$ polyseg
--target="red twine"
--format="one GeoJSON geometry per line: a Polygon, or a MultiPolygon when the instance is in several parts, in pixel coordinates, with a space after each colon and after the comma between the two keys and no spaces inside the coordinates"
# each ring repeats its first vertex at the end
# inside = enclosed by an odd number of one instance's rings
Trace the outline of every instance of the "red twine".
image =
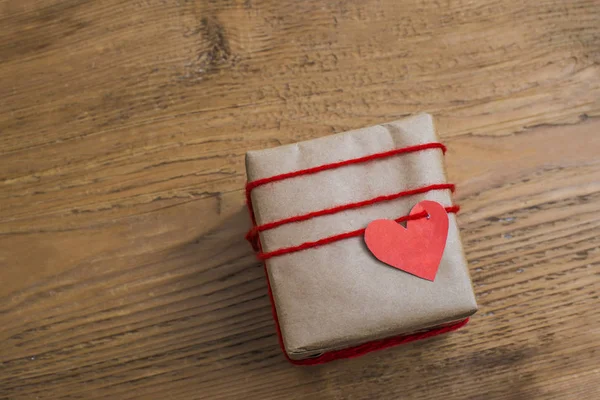
{"type": "Polygon", "coordinates": [[[324,171],[337,168],[344,166],[363,163],[376,160],[390,157],[396,155],[410,153],[430,149],[440,149],[445,153],[447,149],[442,143],[434,142],[395,149],[388,151],[357,158],[323,165],[273,176],[256,180],[246,184],[246,199],[252,221],[255,226],[256,224],[255,218],[252,206],[251,192],[255,188],[267,184],[295,177],[313,174],[324,171]]]}
{"type": "Polygon", "coordinates": [[[380,196],[367,200],[337,206],[283,219],[257,226],[251,229],[246,236],[246,239],[251,242],[255,250],[257,250],[256,240],[258,239],[258,233],[278,227],[286,224],[299,222],[321,216],[337,213],[343,211],[362,207],[375,204],[381,202],[394,200],[402,197],[429,192],[435,190],[441,190],[448,189],[454,192],[456,186],[452,184],[435,184],[414,189],[402,191],[394,194],[380,196]]]}
{"type": "MultiPolygon", "coordinates": [[[[299,245],[280,249],[266,253],[260,252],[257,255],[259,259],[264,260],[274,257],[292,253],[299,251],[332,243],[353,237],[361,236],[365,233],[365,228],[361,228],[356,230],[328,237],[312,242],[306,242],[299,245]]],[[[423,210],[423,212],[411,215],[405,215],[394,220],[399,223],[405,222],[411,220],[415,220],[427,217],[427,212],[423,210]]],[[[449,207],[445,207],[445,210],[449,213],[457,213],[461,207],[457,205],[449,207]]]]}

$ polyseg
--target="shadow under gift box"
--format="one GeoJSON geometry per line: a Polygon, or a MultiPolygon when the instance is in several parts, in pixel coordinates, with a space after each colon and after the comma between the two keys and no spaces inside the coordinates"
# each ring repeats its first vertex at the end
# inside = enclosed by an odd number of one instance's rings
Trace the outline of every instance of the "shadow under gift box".
{"type": "MultiPolygon", "coordinates": [[[[478,311],[454,213],[449,213],[449,228],[447,241],[436,277],[433,282],[419,278],[380,262],[367,250],[362,235],[266,259],[265,264],[284,350],[290,360],[317,360],[325,354],[356,354],[339,351],[377,341],[458,324],[478,311]]],[[[251,190],[251,206],[257,226],[321,210],[424,187],[447,183],[442,148],[434,147],[288,178],[258,186],[251,190]]],[[[246,160],[248,182],[403,148],[438,142],[431,116],[426,113],[406,119],[280,147],[247,152],[246,160]]],[[[267,253],[364,228],[374,219],[395,219],[407,215],[415,204],[423,200],[437,201],[446,207],[453,207],[451,189],[437,189],[282,225],[259,233],[261,251],[267,253]]],[[[441,328],[440,333],[451,329],[441,328]]]]}

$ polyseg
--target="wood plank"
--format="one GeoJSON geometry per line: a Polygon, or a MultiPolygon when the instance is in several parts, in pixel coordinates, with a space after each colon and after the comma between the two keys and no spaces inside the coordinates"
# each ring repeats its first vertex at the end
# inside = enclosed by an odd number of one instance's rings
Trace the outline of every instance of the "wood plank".
{"type": "Polygon", "coordinates": [[[0,307],[0,398],[222,399],[249,398],[398,399],[599,398],[600,312],[597,307],[600,257],[600,90],[600,9],[596,0],[519,2],[467,1],[340,2],[247,0],[177,2],[147,1],[9,1],[0,3],[0,307]],[[466,328],[453,334],[357,358],[312,368],[294,368],[283,359],[276,340],[262,269],[242,237],[250,224],[243,204],[244,154],[249,149],[274,146],[391,120],[419,111],[434,113],[440,134],[449,147],[447,158],[449,177],[458,184],[459,220],[481,310],[466,328]]]}

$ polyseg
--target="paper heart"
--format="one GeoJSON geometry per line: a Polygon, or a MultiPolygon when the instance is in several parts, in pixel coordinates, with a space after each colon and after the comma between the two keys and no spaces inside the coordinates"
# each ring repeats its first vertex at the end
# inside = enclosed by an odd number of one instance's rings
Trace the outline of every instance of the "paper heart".
{"type": "Polygon", "coordinates": [[[372,221],[366,228],[364,238],[367,246],[376,258],[389,265],[424,279],[432,281],[435,279],[447,240],[449,222],[447,213],[444,207],[437,202],[425,200],[415,205],[411,210],[410,215],[426,212],[428,216],[407,222],[406,228],[392,220],[381,219],[372,221]]]}

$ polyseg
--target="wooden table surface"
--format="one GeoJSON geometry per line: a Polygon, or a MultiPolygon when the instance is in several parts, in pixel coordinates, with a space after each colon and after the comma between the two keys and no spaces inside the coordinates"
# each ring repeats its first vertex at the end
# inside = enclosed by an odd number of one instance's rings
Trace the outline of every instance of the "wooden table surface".
{"type": "Polygon", "coordinates": [[[600,2],[596,0],[469,0],[335,1],[307,0],[140,1],[2,0],[0,12],[0,399],[600,399],[600,2]],[[463,207],[459,220],[480,309],[467,327],[455,333],[345,361],[309,368],[293,367],[285,361],[278,346],[262,269],[243,237],[250,224],[244,206],[245,152],[394,120],[421,111],[432,113],[446,145],[449,178],[458,184],[456,199],[463,207]]]}

